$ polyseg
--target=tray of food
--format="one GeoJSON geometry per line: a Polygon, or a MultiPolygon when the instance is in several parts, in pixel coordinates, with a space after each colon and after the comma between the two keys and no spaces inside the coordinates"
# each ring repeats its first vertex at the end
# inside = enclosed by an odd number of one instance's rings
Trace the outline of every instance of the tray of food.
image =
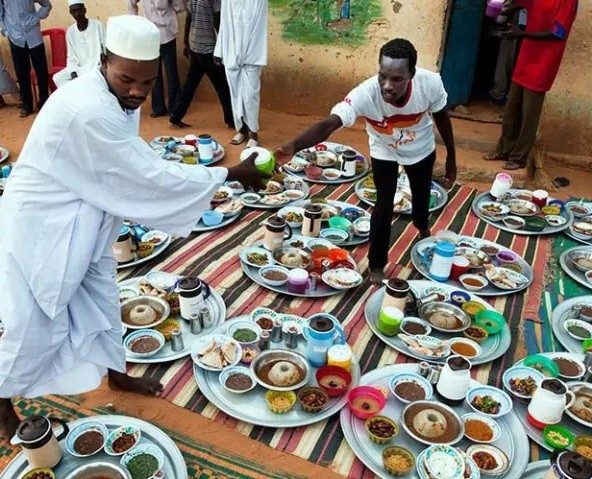
{"type": "Polygon", "coordinates": [[[237,188],[244,193],[244,190],[240,184],[237,186],[230,182],[219,188],[213,196],[209,210],[205,211],[193,229],[193,232],[206,232],[222,228],[231,224],[236,221],[239,217],[244,205],[240,200],[237,194],[237,188]]]}
{"type": "Polygon", "coordinates": [[[164,136],[156,136],[150,143],[154,151],[167,161],[180,162],[187,164],[193,164],[212,165],[217,163],[224,159],[225,155],[225,148],[213,139],[213,160],[206,162],[200,161],[200,157],[197,145],[197,138],[193,135],[188,135],[183,138],[172,136],[164,136]]]}
{"type": "Polygon", "coordinates": [[[256,242],[251,246],[246,247],[239,253],[242,269],[249,278],[258,284],[273,291],[293,296],[314,298],[331,296],[356,287],[362,283],[363,279],[357,268],[355,261],[347,251],[334,246],[326,240],[313,240],[300,236],[296,236],[284,242],[284,246],[272,252],[266,249],[262,240],[256,242]]]}
{"type": "MultiPolygon", "coordinates": [[[[146,227],[128,221],[124,221],[123,226],[129,229],[130,234],[133,259],[124,263],[118,263],[117,270],[135,266],[150,261],[165,251],[171,243],[172,237],[168,233],[156,230],[152,230],[146,227]]],[[[116,250],[116,246],[114,246],[114,251],[116,250]]]]}
{"type": "Polygon", "coordinates": [[[244,206],[256,209],[278,209],[304,199],[308,197],[310,193],[310,188],[302,179],[292,176],[275,173],[267,183],[265,189],[257,192],[251,191],[246,191],[240,195],[240,200],[244,206]]]}
{"type": "Polygon", "coordinates": [[[122,312],[122,321],[125,329],[124,342],[127,362],[148,364],[173,361],[190,355],[191,350],[200,338],[208,334],[226,319],[226,307],[220,294],[212,288],[203,305],[208,309],[209,317],[200,319],[200,327],[193,326],[193,332],[189,321],[183,319],[180,315],[178,294],[175,289],[178,277],[162,272],[152,272],[143,277],[130,278],[119,283],[122,312]],[[176,329],[179,333],[173,333],[176,329]]]}
{"type": "Polygon", "coordinates": [[[572,201],[567,203],[566,206],[571,212],[575,218],[573,224],[565,231],[566,235],[581,243],[592,246],[592,202],[588,202],[581,200],[583,201],[572,201]]]}
{"type": "Polygon", "coordinates": [[[355,246],[368,241],[370,232],[370,214],[361,208],[344,202],[329,200],[314,199],[299,201],[279,210],[277,215],[285,219],[292,229],[293,234],[301,235],[304,218],[304,208],[311,204],[319,204],[323,207],[322,218],[322,227],[319,238],[327,240],[336,245],[342,247],[355,246]]]}
{"type": "Polygon", "coordinates": [[[316,368],[309,362],[303,332],[305,320],[294,316],[277,314],[272,311],[259,310],[258,314],[246,315],[227,321],[216,329],[217,334],[224,335],[230,340],[241,340],[242,358],[239,364],[216,371],[207,371],[197,361],[194,365],[194,374],[200,390],[212,404],[230,416],[247,423],[265,427],[286,428],[305,426],[325,420],[340,411],[347,402],[347,392],[358,383],[361,374],[358,362],[354,357],[349,370],[335,366],[316,368]],[[261,348],[260,343],[263,331],[271,332],[272,324],[280,321],[280,335],[268,337],[267,346],[261,348]],[[267,319],[271,324],[265,325],[267,319]]]}
{"type": "Polygon", "coordinates": [[[563,270],[575,281],[581,285],[586,287],[592,289],[592,246],[582,246],[569,249],[563,252],[560,257],[560,264],[563,270]]]}
{"type": "Polygon", "coordinates": [[[556,199],[548,198],[546,206],[536,205],[532,190],[518,190],[514,189],[501,199],[494,198],[489,192],[482,193],[476,196],[472,204],[473,212],[482,220],[506,232],[522,235],[552,235],[568,230],[574,221],[574,216],[571,210],[556,199]]]}
{"type": "Polygon", "coordinates": [[[366,175],[370,168],[367,160],[361,153],[348,146],[330,142],[323,142],[311,148],[299,152],[287,163],[281,168],[291,174],[311,183],[328,184],[339,184],[353,182],[366,175]],[[351,170],[345,167],[342,156],[344,152],[351,152],[352,156],[352,165],[351,170]],[[355,156],[355,168],[353,163],[355,156]]]}
{"type": "MultiPolygon", "coordinates": [[[[479,413],[465,400],[460,405],[448,406],[442,403],[428,391],[426,399],[403,403],[393,390],[393,384],[397,377],[406,374],[417,378],[418,366],[413,364],[386,365],[363,375],[360,381],[359,395],[350,392],[349,406],[342,409],[340,416],[341,426],[346,440],[357,457],[378,477],[385,479],[395,476],[403,476],[412,479],[427,479],[435,477],[452,477],[460,479],[477,479],[483,475],[493,475],[506,479],[520,479],[527,466],[529,454],[528,439],[516,414],[511,410],[501,417],[495,417],[491,414],[479,413]],[[386,400],[375,394],[370,389],[387,390],[386,400]]],[[[477,381],[471,380],[471,389],[481,386],[477,381]]]]}
{"type": "Polygon", "coordinates": [[[571,353],[581,353],[583,350],[584,341],[592,342],[592,323],[592,296],[580,296],[562,302],[557,306],[553,312],[551,322],[554,335],[564,348],[571,353]]]}
{"type": "Polygon", "coordinates": [[[70,432],[60,443],[62,458],[59,464],[52,470],[44,468],[46,475],[37,475],[30,469],[23,453],[18,454],[8,465],[0,475],[0,479],[103,479],[135,479],[151,477],[165,477],[179,479],[188,479],[188,473],[186,464],[180,451],[174,442],[159,428],[142,420],[130,417],[114,415],[105,415],[79,419],[68,424],[70,432]]]}
{"type": "MultiPolygon", "coordinates": [[[[455,258],[464,258],[464,260],[458,260],[453,267],[452,278],[445,283],[453,286],[463,288],[480,296],[499,296],[511,294],[524,290],[531,284],[534,278],[531,266],[520,256],[511,250],[493,242],[474,237],[461,237],[456,245],[455,258]]],[[[411,253],[411,259],[416,269],[425,277],[430,279],[430,269],[433,253],[433,249],[437,240],[434,236],[420,241],[413,246],[411,253]]]]}
{"type": "MultiPolygon", "coordinates": [[[[400,172],[397,185],[397,191],[393,200],[394,204],[394,214],[410,215],[412,211],[412,196],[408,177],[404,172],[400,172]]],[[[365,178],[358,181],[355,186],[355,191],[360,201],[370,206],[375,206],[376,202],[376,189],[372,173],[365,178]]],[[[448,201],[448,193],[442,186],[435,182],[432,182],[431,186],[429,212],[434,212],[444,207],[448,201]]]]}
{"type": "Polygon", "coordinates": [[[504,317],[490,305],[470,292],[445,284],[422,280],[410,280],[409,284],[413,295],[409,296],[406,310],[397,332],[388,332],[388,336],[380,327],[380,315],[385,291],[384,287],[372,294],[365,305],[365,319],[372,331],[386,344],[399,352],[422,361],[443,364],[450,355],[460,354],[468,358],[473,365],[489,363],[502,356],[509,349],[511,342],[511,332],[504,317]],[[418,298],[424,298],[431,295],[434,300],[418,308],[415,304],[418,298]]]}

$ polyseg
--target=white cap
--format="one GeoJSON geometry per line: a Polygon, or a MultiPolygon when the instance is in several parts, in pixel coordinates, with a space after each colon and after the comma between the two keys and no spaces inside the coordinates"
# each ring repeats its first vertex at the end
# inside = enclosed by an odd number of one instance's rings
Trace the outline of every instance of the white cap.
{"type": "Polygon", "coordinates": [[[71,7],[71,6],[80,4],[84,5],[84,0],[68,0],[68,6],[71,7]]]}
{"type": "Polygon", "coordinates": [[[141,16],[129,15],[120,15],[109,18],[107,23],[105,47],[112,53],[126,59],[142,61],[149,61],[157,59],[160,54],[160,34],[159,30],[153,23],[141,16]]]}

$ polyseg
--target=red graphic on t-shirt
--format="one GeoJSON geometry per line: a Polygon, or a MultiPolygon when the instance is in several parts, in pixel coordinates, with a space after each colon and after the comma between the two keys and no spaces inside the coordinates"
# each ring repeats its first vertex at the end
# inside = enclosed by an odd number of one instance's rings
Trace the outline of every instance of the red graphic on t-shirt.
{"type": "Polygon", "coordinates": [[[426,113],[426,111],[409,114],[396,114],[382,120],[383,121],[378,121],[365,117],[367,124],[379,134],[392,135],[396,129],[400,129],[409,128],[418,124],[426,113]]]}
{"type": "Polygon", "coordinates": [[[388,145],[396,149],[399,148],[404,145],[410,143],[414,141],[416,137],[416,133],[415,132],[405,131],[400,131],[400,132],[396,141],[388,145]]]}

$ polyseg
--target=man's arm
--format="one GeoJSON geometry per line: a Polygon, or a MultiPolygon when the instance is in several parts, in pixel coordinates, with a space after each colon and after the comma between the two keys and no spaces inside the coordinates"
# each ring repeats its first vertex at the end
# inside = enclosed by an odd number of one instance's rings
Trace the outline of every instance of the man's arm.
{"type": "Polygon", "coordinates": [[[41,6],[39,9],[36,13],[39,19],[44,19],[48,17],[52,7],[50,0],[36,0],[40,5],[41,6]]]}
{"type": "Polygon", "coordinates": [[[518,26],[511,24],[513,25],[509,25],[508,30],[502,33],[502,36],[507,38],[526,39],[530,39],[542,41],[561,41],[564,39],[557,35],[551,30],[545,31],[529,32],[521,30],[518,26]]]}
{"type": "Polygon", "coordinates": [[[335,131],[342,127],[343,123],[340,117],[334,114],[332,114],[325,119],[314,124],[293,140],[276,150],[276,160],[281,164],[288,162],[293,156],[297,152],[315,145],[324,141],[335,131]]]}
{"type": "Polygon", "coordinates": [[[456,180],[457,171],[456,156],[453,129],[449,114],[446,108],[434,113],[433,114],[434,121],[446,148],[447,152],[446,165],[446,173],[445,175],[447,184],[442,184],[447,188],[451,188],[456,180]]]}
{"type": "Polygon", "coordinates": [[[127,0],[127,10],[128,14],[134,15],[138,15],[139,11],[138,6],[139,0],[127,0]]]}

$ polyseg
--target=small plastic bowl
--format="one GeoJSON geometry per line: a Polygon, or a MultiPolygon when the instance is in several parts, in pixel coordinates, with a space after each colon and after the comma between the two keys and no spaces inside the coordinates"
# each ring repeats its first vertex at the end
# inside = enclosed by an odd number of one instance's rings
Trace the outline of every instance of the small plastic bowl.
{"type": "Polygon", "coordinates": [[[371,441],[377,444],[382,445],[386,444],[398,435],[399,429],[395,421],[385,416],[378,415],[367,419],[365,423],[365,428],[371,441]],[[371,431],[372,426],[378,422],[388,423],[392,428],[392,433],[386,437],[379,436],[372,432],[371,431]]]}
{"type": "Polygon", "coordinates": [[[220,212],[211,210],[212,211],[207,211],[203,213],[201,219],[204,224],[208,227],[215,226],[223,222],[224,214],[220,212]]]}
{"type": "Polygon", "coordinates": [[[502,251],[499,251],[496,255],[496,259],[498,263],[498,264],[502,265],[508,263],[513,263],[517,261],[518,257],[519,256],[510,251],[506,250],[502,251]]]}
{"type": "Polygon", "coordinates": [[[166,341],[163,335],[159,332],[153,329],[141,329],[133,332],[127,336],[124,340],[124,346],[128,353],[133,356],[139,358],[146,358],[154,355],[160,351],[164,346],[166,341]],[[156,339],[159,343],[159,347],[149,352],[140,353],[132,351],[131,347],[133,342],[143,337],[147,337],[156,339]]]}
{"type": "Polygon", "coordinates": [[[352,222],[346,218],[338,216],[336,216],[329,219],[328,221],[330,228],[335,229],[339,229],[349,234],[349,232],[352,226],[352,222]]]}
{"type": "Polygon", "coordinates": [[[488,280],[484,277],[472,274],[465,274],[460,276],[459,280],[463,286],[465,288],[469,291],[479,291],[485,288],[488,284],[488,280]],[[467,283],[468,280],[472,280],[481,284],[478,286],[467,283]]]}
{"type": "Polygon", "coordinates": [[[350,372],[337,366],[328,365],[320,368],[316,371],[315,378],[320,389],[327,393],[329,397],[340,397],[347,391],[352,381],[352,376],[350,372]],[[323,384],[323,379],[328,377],[338,377],[345,382],[345,385],[342,387],[323,384]]]}
{"type": "Polygon", "coordinates": [[[574,451],[585,457],[590,460],[592,460],[592,436],[579,436],[575,438],[573,443],[574,451]],[[591,450],[584,450],[585,454],[582,451],[581,447],[586,447],[591,450]]]}
{"type": "Polygon", "coordinates": [[[556,206],[560,208],[560,212],[563,212],[565,209],[565,202],[564,202],[560,200],[552,200],[548,202],[548,206],[556,206]]]}
{"type": "Polygon", "coordinates": [[[403,476],[407,474],[412,471],[415,467],[415,458],[413,454],[407,449],[399,446],[391,446],[386,448],[382,452],[383,466],[388,473],[394,476],[403,476]],[[400,470],[389,467],[387,462],[388,458],[396,455],[402,456],[408,459],[410,465],[408,469],[404,470],[400,470]]]}
{"type": "Polygon", "coordinates": [[[114,456],[121,456],[135,448],[138,444],[140,440],[141,436],[141,431],[137,428],[133,426],[121,426],[110,433],[106,441],[104,448],[105,452],[109,455],[114,456]],[[120,452],[115,452],[113,449],[113,443],[120,437],[127,434],[132,435],[134,439],[134,443],[131,447],[124,451],[120,452]]]}
{"type": "Polygon", "coordinates": [[[558,378],[559,373],[559,369],[556,363],[550,359],[544,356],[537,354],[528,356],[523,360],[523,365],[534,369],[542,373],[546,377],[558,378]]]}
{"type": "Polygon", "coordinates": [[[432,329],[430,325],[425,321],[420,318],[412,317],[407,317],[401,322],[400,329],[405,333],[411,335],[415,335],[415,334],[407,331],[406,326],[413,324],[417,324],[421,325],[424,329],[424,335],[430,335],[432,329]]]}
{"type": "Polygon", "coordinates": [[[464,303],[461,307],[462,310],[467,314],[473,318],[474,318],[477,313],[481,312],[486,310],[486,307],[482,304],[476,301],[469,301],[464,303]]]}
{"type": "Polygon", "coordinates": [[[72,455],[76,457],[88,457],[98,453],[98,452],[102,451],[109,435],[109,429],[103,424],[96,421],[88,421],[72,429],[68,434],[65,442],[67,451],[72,455]],[[75,441],[81,436],[90,431],[95,431],[100,433],[103,437],[103,442],[100,448],[89,454],[79,454],[74,448],[75,441]]]}
{"type": "Polygon", "coordinates": [[[228,329],[228,336],[229,336],[241,345],[241,347],[253,347],[258,344],[261,336],[261,330],[260,326],[256,323],[249,320],[237,320],[230,322],[228,329]],[[252,331],[256,336],[255,340],[248,342],[242,342],[235,338],[233,334],[242,329],[246,329],[252,331]]]}
{"type": "Polygon", "coordinates": [[[471,295],[468,293],[463,291],[457,290],[456,290],[451,293],[450,294],[450,301],[455,305],[462,307],[462,304],[466,302],[471,300],[471,295]]]}
{"type": "Polygon", "coordinates": [[[323,169],[319,167],[315,166],[307,166],[304,171],[307,178],[313,180],[318,180],[322,178],[323,174],[323,169]]]}
{"type": "Polygon", "coordinates": [[[278,391],[268,390],[265,395],[265,399],[267,404],[271,411],[275,414],[285,414],[289,412],[292,408],[296,402],[297,398],[296,394],[292,391],[278,391]],[[273,401],[278,398],[282,398],[287,399],[288,403],[284,405],[274,405],[273,401]]]}
{"type": "Polygon", "coordinates": [[[369,236],[370,232],[370,217],[364,216],[359,218],[354,221],[353,226],[355,233],[359,236],[369,236]]]}
{"type": "Polygon", "coordinates": [[[358,386],[350,391],[348,395],[348,404],[353,414],[360,419],[367,419],[380,413],[386,404],[386,398],[377,388],[370,386],[358,386]]]}
{"type": "Polygon", "coordinates": [[[548,225],[547,221],[539,217],[533,216],[525,218],[525,224],[524,228],[529,231],[534,232],[542,232],[548,225]]]}
{"type": "Polygon", "coordinates": [[[548,205],[541,208],[542,213],[546,216],[556,216],[560,215],[561,211],[561,207],[554,205],[548,205]]]}
{"type": "Polygon", "coordinates": [[[323,171],[323,178],[329,181],[334,181],[338,179],[342,176],[342,172],[339,170],[335,168],[328,168],[323,171]]]}
{"type": "Polygon", "coordinates": [[[483,328],[474,324],[470,324],[472,325],[463,332],[464,337],[473,341],[478,344],[482,344],[490,336],[486,329],[483,328]],[[482,336],[477,336],[476,331],[481,333],[482,336]]]}
{"type": "Polygon", "coordinates": [[[153,271],[146,274],[145,278],[151,286],[157,289],[161,289],[167,292],[172,292],[176,285],[178,280],[176,276],[169,273],[164,272],[160,271],[153,271]]]}
{"type": "Polygon", "coordinates": [[[488,310],[484,310],[475,314],[474,319],[475,324],[480,327],[486,330],[489,335],[496,334],[503,330],[506,324],[506,320],[504,316],[496,311],[488,310]]]}
{"type": "Polygon", "coordinates": [[[327,404],[329,400],[328,394],[322,389],[317,387],[308,386],[303,388],[298,391],[297,396],[300,406],[305,412],[312,413],[317,413],[321,411],[327,404]],[[310,394],[314,394],[322,398],[322,404],[319,406],[311,406],[303,403],[303,397],[310,394]]]}
{"type": "Polygon", "coordinates": [[[135,457],[139,455],[144,454],[152,456],[158,460],[157,468],[150,477],[152,478],[157,477],[157,473],[163,470],[165,460],[165,456],[162,450],[156,446],[152,444],[143,444],[136,446],[133,451],[129,451],[124,454],[119,463],[129,471],[128,466],[129,462],[135,457]]]}
{"type": "Polygon", "coordinates": [[[546,444],[554,449],[561,450],[567,449],[569,447],[573,444],[575,438],[573,433],[566,428],[562,426],[558,425],[547,425],[543,430],[543,437],[546,444]],[[557,440],[549,436],[553,433],[559,434],[569,442],[565,443],[561,443],[557,440]]]}
{"type": "Polygon", "coordinates": [[[592,338],[591,338],[583,341],[582,346],[582,352],[585,353],[589,351],[592,351],[592,338]]]}
{"type": "Polygon", "coordinates": [[[43,467],[45,468],[36,468],[27,472],[26,474],[22,476],[22,479],[32,479],[37,476],[35,475],[43,473],[49,475],[52,479],[56,479],[55,473],[49,468],[43,467]]]}

